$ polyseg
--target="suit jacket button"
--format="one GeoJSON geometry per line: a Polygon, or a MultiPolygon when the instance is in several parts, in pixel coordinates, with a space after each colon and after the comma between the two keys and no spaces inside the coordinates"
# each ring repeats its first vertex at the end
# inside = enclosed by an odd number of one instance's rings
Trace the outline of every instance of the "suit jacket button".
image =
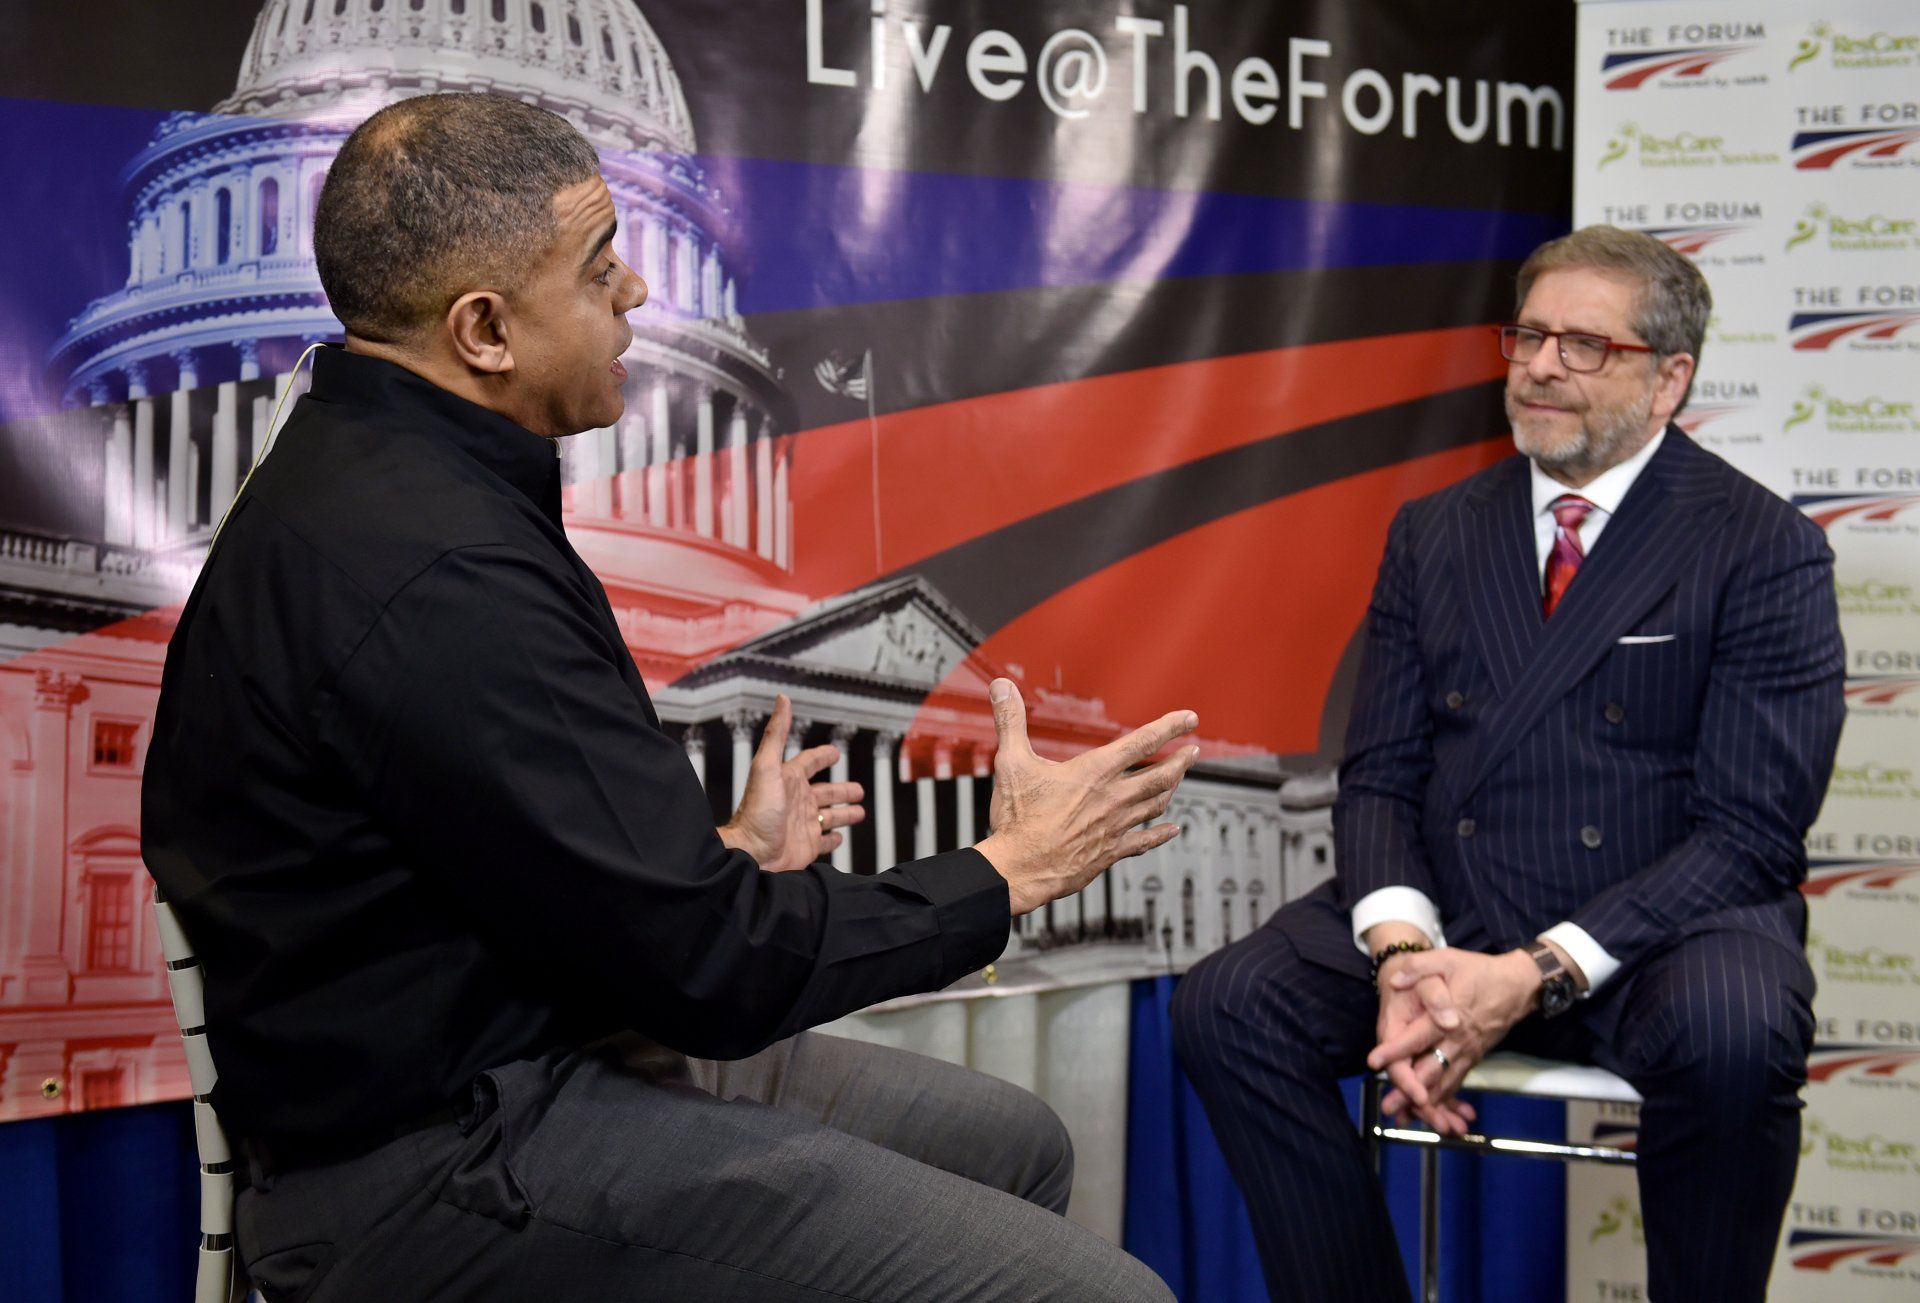
{"type": "Polygon", "coordinates": [[[1604,709],[1604,716],[1608,723],[1617,725],[1623,722],[1625,718],[1625,712],[1622,706],[1617,703],[1608,703],[1604,709]]]}
{"type": "Polygon", "coordinates": [[[1459,710],[1465,705],[1465,697],[1459,690],[1447,692],[1445,699],[1446,706],[1452,710],[1459,710]]]}
{"type": "Polygon", "coordinates": [[[1580,838],[1582,845],[1591,850],[1599,849],[1603,843],[1603,836],[1600,829],[1592,825],[1586,825],[1580,831],[1580,838]]]}
{"type": "Polygon", "coordinates": [[[1458,835],[1462,838],[1471,838],[1476,832],[1476,823],[1471,817],[1460,819],[1457,826],[1458,835]]]}

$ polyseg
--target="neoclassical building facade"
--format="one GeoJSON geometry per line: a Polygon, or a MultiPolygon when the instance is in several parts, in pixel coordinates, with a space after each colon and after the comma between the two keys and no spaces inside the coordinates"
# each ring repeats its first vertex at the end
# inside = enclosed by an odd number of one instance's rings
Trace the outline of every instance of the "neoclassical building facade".
{"type": "MultiPolygon", "coordinates": [[[[267,441],[276,396],[305,382],[289,372],[309,343],[339,337],[312,263],[310,220],[328,166],[348,132],[371,111],[409,95],[456,88],[514,95],[566,115],[597,147],[619,212],[621,252],[652,288],[628,354],[627,412],[616,426],[575,436],[563,449],[568,533],[604,583],[631,651],[722,817],[732,806],[775,693],[790,694],[800,723],[794,746],[833,740],[843,751],[838,772],[868,785],[870,819],[834,857],[841,870],[866,873],[976,839],[989,827],[993,742],[985,683],[1004,668],[980,660],[981,633],[929,583],[908,575],[816,601],[792,574],[809,532],[840,527],[792,500],[795,406],[743,318],[723,241],[728,212],[695,161],[695,130],[669,57],[639,10],[626,0],[267,0],[254,25],[234,93],[211,113],[172,115],[124,170],[128,252],[125,286],[81,308],[49,360],[71,403],[35,428],[98,461],[98,525],[60,537],[0,524],[0,1118],[165,1097],[186,1092],[138,854],[138,780],[172,618],[250,464],[267,441]]],[[[1171,813],[1185,835],[1018,924],[1008,957],[1054,960],[1091,946],[1150,971],[1179,966],[1256,926],[1275,906],[1331,873],[1330,777],[1286,777],[1276,759],[1209,740],[1171,813]]],[[[1124,727],[1098,700],[1029,685],[1030,728],[1041,753],[1062,756],[1107,741],[1124,727]]]]}

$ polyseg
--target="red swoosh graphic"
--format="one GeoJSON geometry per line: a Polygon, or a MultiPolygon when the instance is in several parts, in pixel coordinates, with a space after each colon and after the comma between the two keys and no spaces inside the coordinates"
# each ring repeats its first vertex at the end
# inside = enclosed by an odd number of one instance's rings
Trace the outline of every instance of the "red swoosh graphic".
{"type": "MultiPolygon", "coordinates": [[[[1432,492],[1512,453],[1511,441],[1504,435],[1326,484],[1224,518],[1143,551],[1060,592],[990,636],[979,650],[989,664],[1022,664],[1030,683],[1062,682],[1078,695],[1101,697],[1111,718],[1138,723],[1183,706],[1199,712],[1202,734],[1277,755],[1317,750],[1327,689],[1366,608],[1391,515],[1408,498],[1432,492]]],[[[956,688],[966,670],[958,668],[944,688],[956,688]]]]}
{"type": "Polygon", "coordinates": [[[796,535],[807,541],[794,573],[800,588],[819,596],[842,592],[951,547],[1091,494],[1241,445],[1350,415],[1503,377],[1506,365],[1488,342],[1483,324],[1280,349],[1133,371],[930,406],[879,418],[883,561],[876,567],[873,548],[870,432],[866,421],[817,428],[795,436],[796,535]]]}

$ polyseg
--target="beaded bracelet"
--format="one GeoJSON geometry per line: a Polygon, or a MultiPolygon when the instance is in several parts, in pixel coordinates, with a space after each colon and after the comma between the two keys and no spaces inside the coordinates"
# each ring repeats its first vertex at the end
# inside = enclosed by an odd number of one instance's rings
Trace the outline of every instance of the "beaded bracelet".
{"type": "Polygon", "coordinates": [[[1380,968],[1389,959],[1399,954],[1423,952],[1432,949],[1427,942],[1402,941],[1388,945],[1372,955],[1370,978],[1377,992],[1380,968]]]}

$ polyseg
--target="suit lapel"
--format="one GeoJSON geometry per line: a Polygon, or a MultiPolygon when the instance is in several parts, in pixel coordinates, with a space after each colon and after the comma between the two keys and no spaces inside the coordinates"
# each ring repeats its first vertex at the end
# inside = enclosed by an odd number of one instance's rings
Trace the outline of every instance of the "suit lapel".
{"type": "MultiPolygon", "coordinates": [[[[1684,564],[1696,553],[1689,541],[1718,527],[1726,502],[1711,458],[1700,453],[1677,427],[1669,427],[1665,441],[1626,496],[1549,621],[1539,617],[1538,595],[1533,598],[1538,633],[1530,658],[1487,716],[1477,746],[1458,770],[1451,788],[1453,806],[1464,802],[1550,706],[1592,670],[1626,631],[1671,588],[1684,564]]],[[[1528,561],[1534,556],[1529,534],[1528,561]]]]}
{"type": "Polygon", "coordinates": [[[1453,537],[1455,573],[1464,575],[1469,628],[1491,676],[1496,698],[1505,698],[1533,659],[1535,648],[1544,630],[1531,511],[1528,462],[1514,456],[1467,499],[1467,509],[1456,516],[1453,537]]]}

